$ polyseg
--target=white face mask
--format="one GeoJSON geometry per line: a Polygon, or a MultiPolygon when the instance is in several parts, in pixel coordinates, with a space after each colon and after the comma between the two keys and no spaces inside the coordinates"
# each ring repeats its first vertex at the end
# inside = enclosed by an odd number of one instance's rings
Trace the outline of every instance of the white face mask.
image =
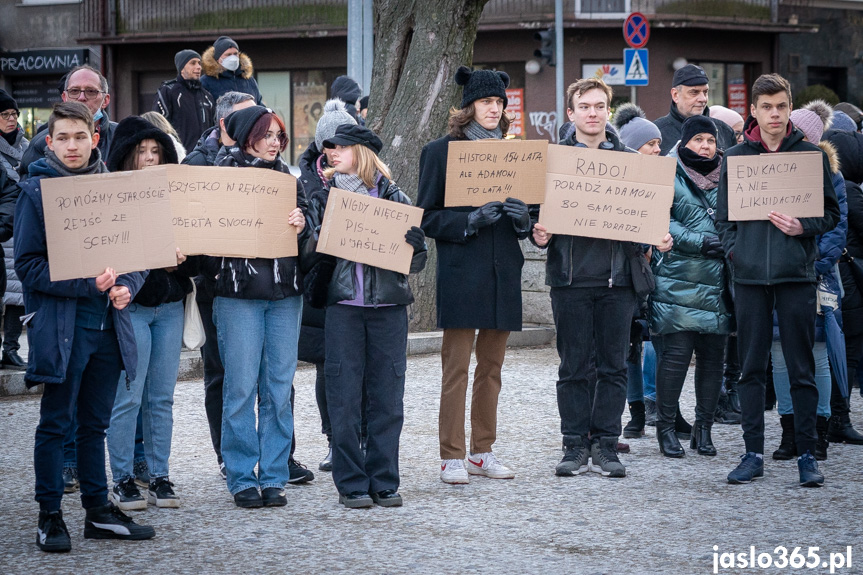
{"type": "Polygon", "coordinates": [[[232,55],[227,57],[222,60],[221,65],[228,70],[232,71],[236,71],[239,66],[239,59],[238,55],[232,55]]]}

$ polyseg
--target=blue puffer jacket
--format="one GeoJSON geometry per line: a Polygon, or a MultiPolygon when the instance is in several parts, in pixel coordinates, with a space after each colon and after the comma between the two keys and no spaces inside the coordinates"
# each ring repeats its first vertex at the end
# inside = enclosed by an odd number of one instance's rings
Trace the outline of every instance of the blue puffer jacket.
{"type": "MultiPolygon", "coordinates": [[[[26,312],[35,314],[28,324],[29,355],[25,383],[29,387],[44,383],[60,384],[65,381],[74,338],[77,298],[100,295],[93,278],[52,282],[50,278],[40,182],[43,177],[59,177],[58,173],[48,167],[44,159],[34,162],[29,169],[30,178],[20,184],[21,192],[16,207],[14,229],[19,232],[14,237],[15,269],[24,289],[24,303],[26,312]]],[[[129,379],[136,379],[137,348],[128,308],[121,310],[112,308],[115,330],[118,338],[122,361],[129,379]]],[[[133,299],[146,279],[146,272],[119,275],[115,284],[127,286],[133,299]]]]}
{"type": "Polygon", "coordinates": [[[656,287],[650,298],[650,327],[653,334],[664,334],[688,331],[713,334],[729,334],[732,330],[732,313],[729,305],[725,264],[723,258],[708,258],[701,253],[702,242],[706,236],[719,236],[713,219],[699,196],[703,197],[710,207],[715,211],[718,185],[706,190],[700,190],[687,173],[679,158],[675,180],[675,191],[669,229],[674,241],[672,250],[664,254],[654,249],[651,266],[655,275],[656,287]]]}

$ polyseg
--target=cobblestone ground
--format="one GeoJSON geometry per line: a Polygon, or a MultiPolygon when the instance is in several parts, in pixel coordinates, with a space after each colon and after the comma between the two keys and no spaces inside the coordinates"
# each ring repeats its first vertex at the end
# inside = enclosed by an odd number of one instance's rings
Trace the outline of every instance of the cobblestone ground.
{"type": "MultiPolygon", "coordinates": [[[[560,455],[559,419],[555,399],[557,356],[552,348],[508,350],[504,369],[496,453],[518,473],[511,482],[474,477],[466,487],[440,483],[437,435],[440,365],[438,356],[409,357],[401,454],[403,508],[347,510],[340,506],[329,474],[317,472],[317,463],[327,451],[314,399],[314,369],[301,369],[296,377],[297,457],[316,472],[314,483],[288,487],[288,507],[253,510],[237,509],[218,473],[208,436],[201,380],[177,385],[171,476],[182,499],[181,509],[134,512],[135,520],[156,526],[157,538],[143,543],[83,540],[83,514],[77,496],[66,497],[62,508],[72,535],[73,551],[65,555],[42,554],[34,544],[38,506],[33,500],[32,445],[39,410],[36,397],[0,400],[0,573],[381,573],[539,573],[688,574],[713,572],[714,544],[723,552],[771,552],[777,547],[818,546],[823,557],[853,545],[853,567],[836,573],[863,573],[863,447],[833,445],[822,467],[827,479],[823,489],[799,489],[795,462],[767,462],[765,479],[748,486],[729,486],[724,479],[744,447],[738,426],[715,426],[714,440],[720,453],[713,459],[689,453],[681,461],[661,458],[650,427],[646,438],[631,440],[632,454],[622,455],[629,477],[615,481],[591,473],[573,478],[557,478],[552,473],[560,455]]],[[[767,412],[767,445],[770,452],[778,445],[778,415],[767,412]]],[[[686,418],[693,419],[692,370],[682,398],[686,418]]],[[[793,570],[737,569],[719,570],[728,573],[789,573],[793,570]]],[[[854,423],[863,429],[860,396],[854,396],[854,423]]],[[[818,573],[830,571],[821,566],[793,572],[818,573]]]]}

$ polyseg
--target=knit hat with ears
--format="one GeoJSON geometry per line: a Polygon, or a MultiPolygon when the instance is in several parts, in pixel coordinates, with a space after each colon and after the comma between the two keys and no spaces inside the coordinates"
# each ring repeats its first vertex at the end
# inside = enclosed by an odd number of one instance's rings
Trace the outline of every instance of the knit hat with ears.
{"type": "Polygon", "coordinates": [[[479,99],[493,96],[500,97],[503,101],[505,109],[508,102],[505,89],[510,85],[510,77],[504,71],[480,70],[472,71],[466,66],[460,66],[456,72],[454,77],[456,84],[464,86],[463,97],[460,108],[464,108],[473,102],[479,99]]]}

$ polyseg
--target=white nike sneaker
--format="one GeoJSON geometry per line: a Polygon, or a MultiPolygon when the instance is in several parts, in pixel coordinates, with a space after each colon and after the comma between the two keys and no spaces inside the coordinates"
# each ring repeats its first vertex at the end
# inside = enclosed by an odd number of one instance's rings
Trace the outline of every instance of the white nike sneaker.
{"type": "Polygon", "coordinates": [[[493,452],[485,452],[487,453],[469,454],[467,461],[467,473],[475,475],[481,475],[495,479],[513,479],[515,475],[513,471],[498,461],[493,452]]]}
{"type": "Polygon", "coordinates": [[[446,460],[442,460],[440,477],[443,482],[451,484],[469,484],[469,478],[462,459],[448,459],[446,460]]]}

